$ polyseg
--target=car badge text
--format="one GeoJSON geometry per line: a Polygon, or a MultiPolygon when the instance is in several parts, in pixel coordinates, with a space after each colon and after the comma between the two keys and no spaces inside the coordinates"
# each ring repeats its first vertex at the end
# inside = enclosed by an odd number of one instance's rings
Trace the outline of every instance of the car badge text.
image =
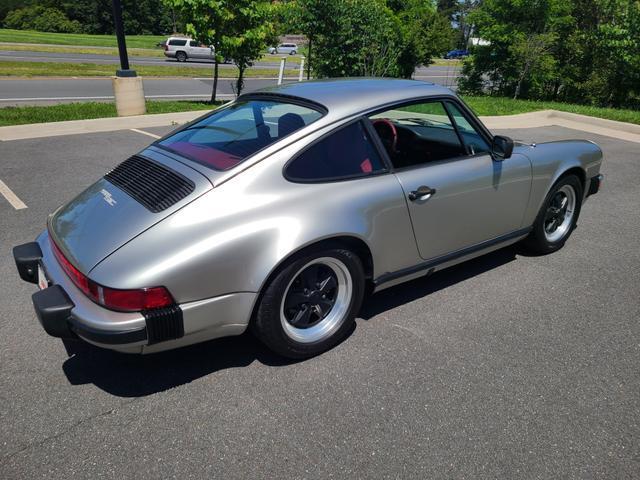
{"type": "Polygon", "coordinates": [[[111,193],[105,189],[102,189],[101,192],[103,196],[104,201],[111,206],[114,206],[117,202],[113,197],[111,193]]]}

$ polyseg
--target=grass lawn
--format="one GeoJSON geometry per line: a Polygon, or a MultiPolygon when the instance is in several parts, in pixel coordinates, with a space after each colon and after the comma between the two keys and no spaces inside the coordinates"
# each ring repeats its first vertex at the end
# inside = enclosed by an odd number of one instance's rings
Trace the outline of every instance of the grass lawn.
{"type": "Polygon", "coordinates": [[[450,59],[434,58],[431,63],[430,66],[441,66],[458,67],[462,68],[462,61],[458,59],[450,59]]]}
{"type": "MultiPolygon", "coordinates": [[[[0,42],[31,43],[66,45],[99,46],[117,48],[117,41],[115,35],[70,34],[7,29],[0,29],[0,42]]],[[[131,48],[145,48],[150,49],[154,48],[157,43],[166,39],[166,36],[141,35],[126,35],[127,46],[131,48]]]]}
{"type": "MultiPolygon", "coordinates": [[[[5,51],[25,51],[34,52],[57,53],[93,54],[106,55],[112,55],[117,56],[118,52],[117,48],[107,47],[78,47],[55,45],[34,45],[32,46],[22,45],[0,44],[0,50],[5,51]]],[[[127,48],[128,56],[160,57],[164,57],[163,50],[159,48],[155,49],[135,48],[127,48]]]]}
{"type": "Polygon", "coordinates": [[[607,119],[631,123],[640,124],[640,111],[587,106],[548,101],[514,100],[510,98],[482,96],[481,97],[463,96],[464,101],[479,115],[489,116],[510,115],[534,111],[550,109],[585,115],[607,119]]]}
{"type": "MultiPolygon", "coordinates": [[[[553,109],[631,123],[640,124],[640,111],[624,110],[583,106],[553,102],[538,102],[492,97],[463,97],[469,106],[479,115],[508,115],[544,109],[553,109]]],[[[78,103],[49,106],[0,107],[0,126],[95,118],[112,117],[116,116],[115,104],[111,103],[92,103],[78,103]]],[[[198,101],[147,101],[147,113],[163,113],[209,109],[213,108],[209,103],[198,101]]]]}
{"type": "MultiPolygon", "coordinates": [[[[92,102],[90,103],[75,103],[46,106],[5,107],[0,109],[0,126],[4,126],[72,120],[114,117],[118,116],[114,103],[104,103],[92,102]]],[[[215,107],[206,102],[192,101],[146,101],[147,113],[152,114],[199,110],[210,110],[215,107]]]]}
{"type": "MultiPolygon", "coordinates": [[[[87,77],[105,77],[114,75],[118,65],[107,65],[87,63],[28,62],[8,61],[0,61],[0,76],[7,76],[30,77],[36,76],[87,77]]],[[[170,66],[136,65],[133,59],[131,66],[139,75],[149,77],[212,77],[213,65],[211,69],[185,66],[170,66]]],[[[246,77],[278,77],[278,68],[266,69],[249,69],[245,73],[246,77]]],[[[220,78],[237,78],[237,67],[230,65],[220,65],[220,78]]],[[[285,77],[297,77],[298,70],[285,70],[285,77]]]]}

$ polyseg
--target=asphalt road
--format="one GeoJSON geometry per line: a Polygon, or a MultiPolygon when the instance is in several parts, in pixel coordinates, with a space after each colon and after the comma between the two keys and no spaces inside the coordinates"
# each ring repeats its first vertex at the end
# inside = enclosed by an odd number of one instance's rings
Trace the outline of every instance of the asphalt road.
{"type": "MultiPolygon", "coordinates": [[[[113,101],[113,87],[111,78],[76,79],[72,78],[59,79],[33,79],[29,80],[8,78],[0,80],[0,106],[23,105],[41,105],[61,103],[89,101],[113,101]]],[[[151,78],[143,79],[145,96],[149,99],[171,99],[176,100],[207,99],[211,96],[213,79],[204,78],[173,78],[157,79],[151,78]]],[[[244,91],[250,91],[270,85],[276,85],[276,79],[246,79],[244,91]]],[[[218,92],[222,97],[233,96],[235,81],[231,79],[220,79],[218,83],[218,92]]]]}
{"type": "MultiPolygon", "coordinates": [[[[49,338],[37,323],[29,298],[36,288],[19,280],[11,258],[11,246],[31,240],[44,228],[46,215],[151,140],[147,136],[130,131],[0,142],[1,178],[29,207],[16,211],[0,196],[0,478],[421,478],[563,478],[640,478],[640,379],[638,372],[640,345],[640,215],[640,175],[635,144],[561,128],[501,132],[529,142],[580,137],[596,140],[605,149],[605,190],[584,204],[578,228],[562,251],[543,257],[526,256],[516,248],[508,248],[434,275],[378,293],[368,300],[351,335],[332,351],[308,361],[289,363],[277,358],[249,336],[218,340],[172,352],[145,357],[123,355],[49,338]]],[[[157,134],[169,129],[149,129],[157,134]]]]}
{"type": "MultiPolygon", "coordinates": [[[[13,79],[9,77],[0,79],[0,107],[18,105],[43,105],[61,103],[89,101],[113,101],[113,90],[111,78],[93,78],[13,79]]],[[[150,99],[172,99],[176,100],[201,99],[206,99],[210,98],[213,80],[205,76],[201,78],[143,78],[145,96],[150,99]]],[[[456,76],[438,75],[421,75],[415,77],[418,79],[447,86],[455,89],[456,76]]],[[[276,78],[246,78],[244,91],[250,91],[276,84],[276,78]]],[[[220,79],[218,85],[218,92],[223,96],[234,96],[234,89],[235,81],[231,79],[220,79]]],[[[297,81],[288,77],[287,82],[297,81]]]]}

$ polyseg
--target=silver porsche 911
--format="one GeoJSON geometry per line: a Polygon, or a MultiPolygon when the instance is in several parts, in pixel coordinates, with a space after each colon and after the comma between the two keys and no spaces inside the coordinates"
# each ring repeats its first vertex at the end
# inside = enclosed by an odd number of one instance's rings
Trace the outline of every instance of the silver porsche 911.
{"type": "Polygon", "coordinates": [[[32,300],[43,328],[54,337],[79,338],[99,346],[124,352],[151,353],[251,330],[269,347],[285,357],[304,358],[325,351],[344,338],[352,325],[366,294],[415,278],[520,241],[534,252],[547,253],[561,248],[575,227],[584,200],[600,189],[602,152],[595,143],[580,140],[523,145],[490,133],[462,101],[448,89],[418,81],[386,79],[347,79],[296,83],[249,93],[164,137],[122,163],[48,218],[47,228],[35,241],[14,248],[14,256],[21,278],[40,285],[32,300]]]}

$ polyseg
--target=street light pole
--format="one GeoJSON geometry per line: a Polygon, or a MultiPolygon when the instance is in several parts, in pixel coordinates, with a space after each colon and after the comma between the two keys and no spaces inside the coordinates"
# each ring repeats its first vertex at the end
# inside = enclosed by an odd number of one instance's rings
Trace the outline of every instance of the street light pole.
{"type": "Polygon", "coordinates": [[[146,113],[146,106],[142,78],[137,76],[135,71],[130,68],[126,47],[124,31],[122,19],[122,9],[120,0],[112,0],[113,12],[113,17],[117,40],[120,60],[121,69],[116,71],[116,76],[112,78],[116,108],[118,116],[122,116],[141,115],[146,113]]]}
{"type": "Polygon", "coordinates": [[[122,17],[122,9],[120,0],[112,0],[114,25],[117,39],[121,68],[122,69],[116,71],[116,76],[121,77],[136,77],[136,72],[130,69],[126,47],[122,17]]]}

